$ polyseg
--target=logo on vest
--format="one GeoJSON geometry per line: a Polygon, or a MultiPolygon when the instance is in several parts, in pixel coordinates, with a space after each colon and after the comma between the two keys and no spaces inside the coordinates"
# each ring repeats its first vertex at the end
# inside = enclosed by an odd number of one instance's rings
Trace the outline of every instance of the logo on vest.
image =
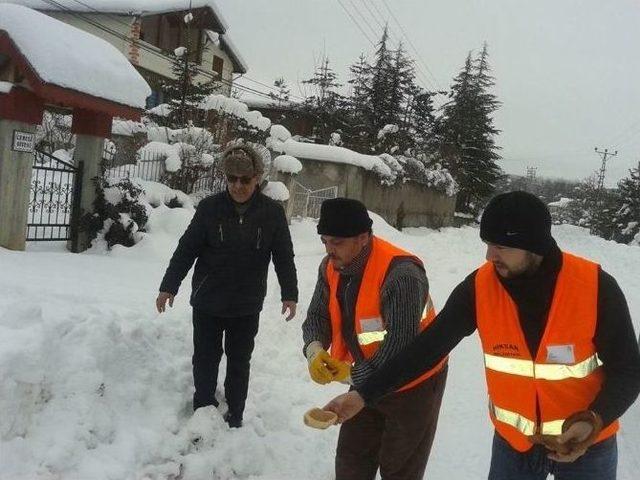
{"type": "Polygon", "coordinates": [[[507,357],[521,357],[518,346],[514,344],[504,343],[502,344],[494,344],[492,348],[493,348],[493,353],[498,356],[507,357]]]}

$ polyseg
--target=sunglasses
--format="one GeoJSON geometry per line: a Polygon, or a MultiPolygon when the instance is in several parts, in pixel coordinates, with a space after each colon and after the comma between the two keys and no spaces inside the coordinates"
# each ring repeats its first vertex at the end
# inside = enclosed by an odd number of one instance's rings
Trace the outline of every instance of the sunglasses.
{"type": "Polygon", "coordinates": [[[253,177],[245,176],[239,176],[231,175],[227,174],[226,177],[228,183],[230,184],[234,184],[239,181],[240,181],[241,184],[245,185],[249,185],[253,179],[253,177]]]}

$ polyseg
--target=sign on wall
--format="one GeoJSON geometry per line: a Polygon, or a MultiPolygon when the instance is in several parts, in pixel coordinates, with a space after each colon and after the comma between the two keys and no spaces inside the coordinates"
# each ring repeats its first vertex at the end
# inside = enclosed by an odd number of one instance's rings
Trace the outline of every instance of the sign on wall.
{"type": "Polygon", "coordinates": [[[35,134],[33,133],[25,132],[14,130],[12,149],[13,151],[24,152],[30,153],[34,151],[35,145],[35,134]]]}

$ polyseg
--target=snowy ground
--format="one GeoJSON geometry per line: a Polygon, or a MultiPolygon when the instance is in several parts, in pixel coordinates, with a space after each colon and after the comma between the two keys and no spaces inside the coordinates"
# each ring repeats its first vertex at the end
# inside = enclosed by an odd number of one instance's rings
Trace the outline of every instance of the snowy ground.
{"type": "MultiPolygon", "coordinates": [[[[301,307],[298,317],[288,324],[280,317],[279,290],[272,271],[254,358],[250,393],[243,429],[229,431],[216,409],[202,410],[194,417],[189,409],[192,391],[190,371],[191,329],[187,287],[181,292],[173,309],[159,317],[154,310],[154,297],[169,256],[192,214],[188,210],[159,207],[152,215],[149,234],[134,248],[76,255],[65,252],[60,244],[32,244],[26,253],[0,249],[0,480],[62,479],[257,479],[268,480],[331,479],[337,428],[317,432],[302,425],[302,413],[310,407],[320,406],[345,388],[337,385],[322,387],[310,382],[302,355],[300,325],[315,282],[317,267],[323,254],[312,220],[292,224],[301,289],[301,307]]],[[[464,341],[452,355],[449,380],[427,478],[453,480],[486,479],[491,438],[478,340],[475,336],[464,341]]],[[[435,305],[441,307],[453,287],[484,258],[476,229],[410,230],[402,235],[376,218],[375,232],[419,254],[426,261],[435,305]]],[[[553,232],[563,248],[596,260],[617,278],[628,298],[637,329],[640,318],[640,248],[620,245],[589,236],[583,229],[563,226],[553,232]]],[[[620,436],[620,480],[635,480],[640,469],[640,409],[636,404],[624,418],[620,436]]]]}

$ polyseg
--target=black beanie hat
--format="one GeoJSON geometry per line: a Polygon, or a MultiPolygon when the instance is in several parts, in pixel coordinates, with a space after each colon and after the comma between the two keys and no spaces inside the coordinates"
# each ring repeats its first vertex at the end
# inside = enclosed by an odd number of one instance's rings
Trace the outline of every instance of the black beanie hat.
{"type": "Polygon", "coordinates": [[[483,213],[480,225],[480,236],[483,241],[503,246],[523,249],[539,255],[545,255],[555,243],[551,235],[551,218],[547,206],[537,197],[530,193],[522,191],[513,191],[498,195],[491,199],[483,213]]]}
{"type": "Polygon", "coordinates": [[[318,234],[339,237],[353,237],[366,232],[370,231],[373,223],[364,204],[356,200],[347,198],[326,199],[321,206],[320,217],[317,229],[318,234]]]}

